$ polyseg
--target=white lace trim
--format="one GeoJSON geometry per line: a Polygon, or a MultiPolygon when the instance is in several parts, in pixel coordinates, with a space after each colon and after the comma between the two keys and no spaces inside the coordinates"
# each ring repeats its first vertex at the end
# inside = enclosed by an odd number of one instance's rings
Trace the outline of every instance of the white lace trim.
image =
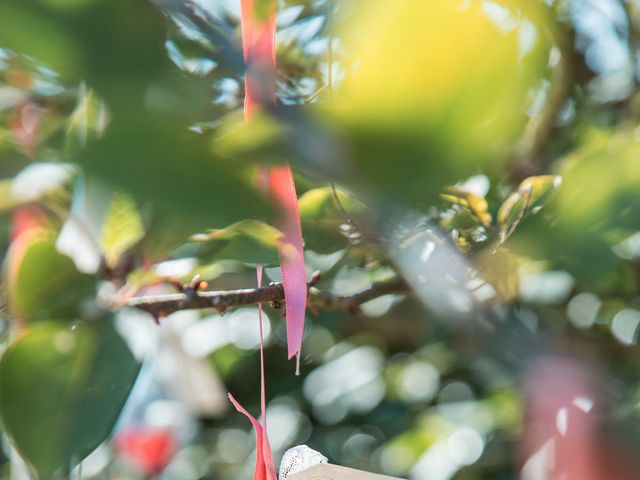
{"type": "Polygon", "coordinates": [[[279,473],[279,480],[286,480],[289,476],[303,471],[318,465],[328,463],[328,459],[323,455],[305,445],[300,445],[287,450],[284,454],[281,463],[279,473]]]}

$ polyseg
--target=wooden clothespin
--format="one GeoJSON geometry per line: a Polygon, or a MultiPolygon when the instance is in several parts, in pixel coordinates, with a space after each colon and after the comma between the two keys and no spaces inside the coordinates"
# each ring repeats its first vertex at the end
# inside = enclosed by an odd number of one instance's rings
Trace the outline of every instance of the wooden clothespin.
{"type": "Polygon", "coordinates": [[[327,464],[319,465],[289,477],[289,480],[402,480],[398,478],[375,474],[343,467],[327,464]]]}

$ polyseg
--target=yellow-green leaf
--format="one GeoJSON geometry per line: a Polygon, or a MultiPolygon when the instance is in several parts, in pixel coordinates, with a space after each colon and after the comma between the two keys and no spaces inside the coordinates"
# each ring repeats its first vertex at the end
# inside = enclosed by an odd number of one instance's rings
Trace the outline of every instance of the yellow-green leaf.
{"type": "Polygon", "coordinates": [[[491,226],[492,217],[488,210],[488,203],[484,197],[471,192],[466,191],[456,187],[448,187],[445,189],[446,193],[441,195],[442,200],[465,207],[486,227],[491,226]]]}
{"type": "Polygon", "coordinates": [[[83,87],[80,92],[77,106],[67,121],[66,134],[67,147],[70,148],[76,145],[81,147],[86,145],[87,141],[102,134],[107,126],[108,117],[106,107],[99,97],[94,92],[83,87]]]}
{"type": "Polygon", "coordinates": [[[134,199],[129,195],[122,192],[116,192],[113,197],[102,230],[101,240],[100,244],[105,257],[106,264],[110,267],[115,267],[118,263],[122,254],[132,247],[143,237],[145,232],[142,220],[135,203],[134,199]]]}
{"type": "Polygon", "coordinates": [[[542,175],[527,178],[521,182],[516,191],[510,194],[500,207],[497,216],[498,223],[502,232],[508,231],[514,223],[518,221],[525,213],[533,208],[541,206],[561,184],[563,178],[553,175],[542,175]]]}

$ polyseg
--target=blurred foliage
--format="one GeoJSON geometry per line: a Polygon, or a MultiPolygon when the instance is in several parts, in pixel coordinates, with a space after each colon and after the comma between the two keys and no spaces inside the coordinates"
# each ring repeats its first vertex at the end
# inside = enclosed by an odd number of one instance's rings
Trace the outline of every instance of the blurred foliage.
{"type": "Polygon", "coordinates": [[[346,246],[345,237],[352,244],[357,244],[361,242],[363,234],[370,232],[374,229],[372,212],[362,202],[340,190],[329,187],[309,189],[299,198],[299,206],[302,225],[305,233],[304,237],[306,248],[321,253],[329,253],[337,251],[346,246]],[[367,229],[363,232],[359,229],[367,229]]]}
{"type": "Polygon", "coordinates": [[[135,203],[129,195],[116,193],[111,201],[102,233],[101,244],[101,248],[104,253],[106,265],[112,268],[117,266],[124,252],[130,249],[135,245],[143,238],[145,233],[141,218],[135,203]]]}
{"type": "Polygon", "coordinates": [[[23,245],[14,244],[13,249],[21,248],[22,252],[14,252],[8,265],[7,292],[10,313],[14,316],[25,320],[74,318],[78,315],[83,300],[95,295],[95,278],[79,273],[70,258],[58,252],[53,239],[45,232],[35,232],[30,238],[18,237],[23,245]]]}
{"type": "Polygon", "coordinates": [[[225,259],[237,260],[247,263],[270,265],[278,264],[278,258],[276,249],[282,237],[282,233],[273,227],[259,221],[244,221],[232,225],[224,229],[214,230],[206,234],[196,235],[191,239],[203,245],[196,254],[210,261],[225,259]]]}
{"type": "Polygon", "coordinates": [[[342,28],[345,45],[352,53],[357,65],[345,67],[354,70],[354,75],[347,75],[338,97],[331,105],[337,112],[337,117],[354,129],[357,170],[371,179],[381,191],[390,191],[404,199],[421,202],[432,201],[443,185],[474,173],[478,167],[499,168],[522,130],[529,93],[544,79],[544,67],[553,38],[548,38],[547,30],[537,29],[543,7],[537,2],[506,2],[493,8],[501,10],[497,18],[486,14],[488,4],[483,2],[441,2],[430,4],[417,0],[397,2],[391,7],[387,1],[357,2],[362,11],[356,10],[342,28]],[[396,168],[388,169],[389,158],[394,158],[396,168]],[[537,31],[535,42],[527,36],[537,31]]]}
{"type": "Polygon", "coordinates": [[[295,171],[308,272],[321,271],[317,290],[345,297],[398,277],[413,291],[381,295],[347,311],[309,308],[300,378],[286,360],[283,309],[264,305],[269,433],[276,457],[293,444],[308,443],[338,464],[415,479],[502,479],[520,476],[529,400],[521,387],[537,358],[562,352],[589,366],[602,388],[595,447],[623,463],[634,458],[639,437],[637,337],[640,326],[640,229],[637,71],[640,12],[635,2],[612,0],[399,0],[279,0],[277,104],[245,123],[242,119],[244,68],[240,47],[239,0],[0,0],[0,251],[4,260],[0,322],[0,410],[3,432],[0,478],[20,478],[23,460],[43,479],[75,475],[79,478],[143,478],[112,440],[129,431],[160,432],[180,446],[161,479],[250,479],[254,445],[243,418],[226,410],[226,389],[254,413],[259,409],[258,309],[177,312],[156,326],[147,315],[119,306],[133,295],[174,293],[177,281],[188,283],[196,273],[213,290],[255,287],[255,265],[264,265],[268,281],[280,281],[276,248],[282,234],[268,223],[274,213],[258,189],[257,167],[289,160],[295,171]],[[34,205],[40,215],[21,224],[34,205]]]}
{"type": "Polygon", "coordinates": [[[80,322],[71,327],[63,324],[44,323],[32,328],[15,342],[4,354],[0,363],[0,414],[6,430],[18,449],[43,478],[50,478],[60,468],[68,472],[101,443],[118,415],[136,377],[138,367],[126,345],[106,321],[95,324],[80,322]]]}

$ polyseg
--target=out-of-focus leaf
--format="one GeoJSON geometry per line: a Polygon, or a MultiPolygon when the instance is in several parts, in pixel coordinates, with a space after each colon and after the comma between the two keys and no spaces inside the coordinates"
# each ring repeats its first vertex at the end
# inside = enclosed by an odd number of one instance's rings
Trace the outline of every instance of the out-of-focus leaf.
{"type": "Polygon", "coordinates": [[[26,461],[34,467],[42,480],[52,478],[57,471],[65,475],[107,438],[131,389],[138,372],[138,365],[129,349],[108,320],[104,319],[96,323],[80,323],[72,327],[51,322],[41,323],[29,329],[7,350],[0,361],[0,416],[11,441],[26,461]]]}
{"type": "Polygon", "coordinates": [[[557,266],[567,270],[576,277],[578,284],[583,282],[592,290],[608,291],[620,282],[616,279],[624,278],[620,270],[621,262],[612,249],[615,245],[634,234],[640,229],[640,149],[633,129],[621,129],[614,133],[603,130],[589,130],[580,139],[580,145],[562,160],[558,172],[563,178],[562,186],[542,212],[551,222],[538,215],[518,228],[518,236],[514,239],[512,248],[535,258],[554,262],[557,266]]]}
{"type": "Polygon", "coordinates": [[[209,359],[224,380],[228,379],[238,367],[242,361],[247,356],[247,352],[240,349],[233,344],[229,344],[217,349],[210,355],[209,359]]]}
{"type": "MultiPolygon", "coordinates": [[[[518,258],[510,252],[504,246],[494,251],[491,249],[485,249],[477,255],[473,257],[473,264],[483,280],[489,283],[499,296],[500,301],[504,302],[508,302],[514,299],[518,295],[519,281],[519,274],[518,269],[519,265],[518,258]]],[[[478,288],[487,288],[482,286],[478,288]]]]}
{"type": "Polygon", "coordinates": [[[106,127],[108,117],[105,105],[94,92],[83,87],[79,94],[78,103],[75,109],[68,119],[67,123],[66,140],[67,148],[72,149],[76,146],[81,147],[86,145],[87,141],[94,139],[103,133],[106,127]]]}
{"type": "Polygon", "coordinates": [[[287,138],[287,132],[283,124],[279,123],[272,117],[256,112],[249,121],[245,121],[238,115],[227,116],[216,137],[213,147],[216,154],[226,158],[247,161],[254,163],[282,163],[287,157],[285,145],[287,138]]]}
{"type": "Polygon", "coordinates": [[[0,182],[0,212],[8,211],[20,205],[20,201],[16,199],[12,192],[12,188],[11,187],[12,183],[11,179],[2,179],[0,182]]]}
{"type": "Polygon", "coordinates": [[[68,79],[85,81],[111,102],[114,108],[125,108],[141,104],[140,100],[131,101],[137,97],[141,98],[146,84],[163,76],[170,64],[163,51],[164,23],[161,12],[151,2],[120,0],[52,1],[28,0],[17,2],[9,0],[0,0],[0,45],[32,56],[68,79]]]}
{"type": "Polygon", "coordinates": [[[81,300],[95,293],[95,281],[93,277],[79,273],[71,259],[56,250],[55,241],[48,232],[35,232],[35,235],[23,235],[14,242],[11,249],[21,249],[18,255],[9,254],[8,277],[7,286],[10,312],[14,315],[28,320],[57,319],[71,319],[78,315],[81,300]]]}
{"type": "Polygon", "coordinates": [[[82,46],[75,43],[73,35],[54,17],[48,17],[43,10],[38,11],[35,1],[14,2],[6,0],[0,3],[0,8],[4,14],[0,17],[0,45],[25,53],[47,63],[51,67],[61,72],[77,73],[81,70],[80,63],[81,54],[78,50],[82,46]]]}
{"type": "Polygon", "coordinates": [[[591,131],[584,135],[582,145],[563,160],[560,173],[565,180],[554,204],[563,222],[572,228],[581,228],[598,225],[598,230],[614,227],[623,230],[640,230],[640,198],[637,193],[640,186],[640,146],[632,129],[622,129],[615,133],[604,131],[591,131]]]}
{"type": "Polygon", "coordinates": [[[488,205],[486,199],[483,197],[474,193],[466,191],[456,187],[447,187],[444,194],[440,195],[442,199],[451,203],[465,207],[486,227],[491,226],[492,217],[488,210],[488,205]]]}
{"type": "Polygon", "coordinates": [[[264,223],[253,220],[245,220],[223,229],[213,230],[205,234],[194,235],[191,240],[201,245],[196,255],[204,257],[208,260],[219,260],[230,259],[248,263],[269,265],[278,264],[277,247],[283,235],[280,231],[264,223]]]}
{"type": "Polygon", "coordinates": [[[136,119],[115,119],[103,137],[89,145],[77,158],[87,171],[96,175],[111,184],[133,194],[137,202],[143,207],[149,203],[154,207],[154,214],[167,218],[169,224],[175,219],[193,225],[193,229],[181,232],[187,235],[206,228],[229,224],[247,218],[259,218],[267,213],[266,205],[242,177],[242,165],[224,162],[211,155],[205,137],[181,130],[181,124],[168,118],[143,116],[136,119]]]}
{"type": "Polygon", "coordinates": [[[299,208],[305,245],[308,249],[322,253],[332,252],[346,247],[349,243],[347,235],[358,235],[358,232],[344,231],[345,226],[350,230],[356,227],[348,224],[351,219],[358,227],[365,229],[371,228],[372,222],[372,213],[366,206],[351,195],[340,190],[336,191],[344,212],[343,212],[334,195],[331,187],[323,187],[309,190],[302,195],[299,200],[299,208]]]}
{"type": "Polygon", "coordinates": [[[554,26],[544,24],[539,9],[545,8],[532,2],[514,0],[502,3],[500,19],[492,15],[482,2],[467,2],[460,0],[407,0],[395,2],[369,0],[356,2],[356,10],[339,32],[357,62],[342,83],[329,107],[338,126],[342,126],[351,141],[354,162],[360,175],[382,191],[416,202],[428,202],[436,199],[443,187],[475,172],[480,167],[496,168],[502,166],[526,123],[531,91],[539,86],[542,80],[550,46],[549,32],[554,26]],[[523,31],[535,32],[537,42],[524,46],[523,31]]]}
{"type": "Polygon", "coordinates": [[[514,223],[525,214],[527,210],[535,209],[545,203],[550,197],[560,186],[562,182],[562,177],[553,175],[542,175],[527,178],[521,182],[516,191],[510,194],[500,207],[498,211],[497,218],[498,223],[502,232],[507,232],[514,223]]]}
{"type": "Polygon", "coordinates": [[[114,268],[117,265],[122,254],[135,245],[144,235],[144,228],[140,214],[134,201],[130,195],[120,192],[116,192],[113,197],[106,218],[102,231],[101,246],[107,266],[114,268]]]}
{"type": "Polygon", "coordinates": [[[156,261],[166,258],[170,253],[188,241],[191,235],[209,226],[209,224],[201,219],[195,219],[187,216],[182,218],[178,215],[172,212],[160,212],[153,215],[150,223],[145,225],[146,232],[137,249],[147,258],[151,260],[156,261]]]}

